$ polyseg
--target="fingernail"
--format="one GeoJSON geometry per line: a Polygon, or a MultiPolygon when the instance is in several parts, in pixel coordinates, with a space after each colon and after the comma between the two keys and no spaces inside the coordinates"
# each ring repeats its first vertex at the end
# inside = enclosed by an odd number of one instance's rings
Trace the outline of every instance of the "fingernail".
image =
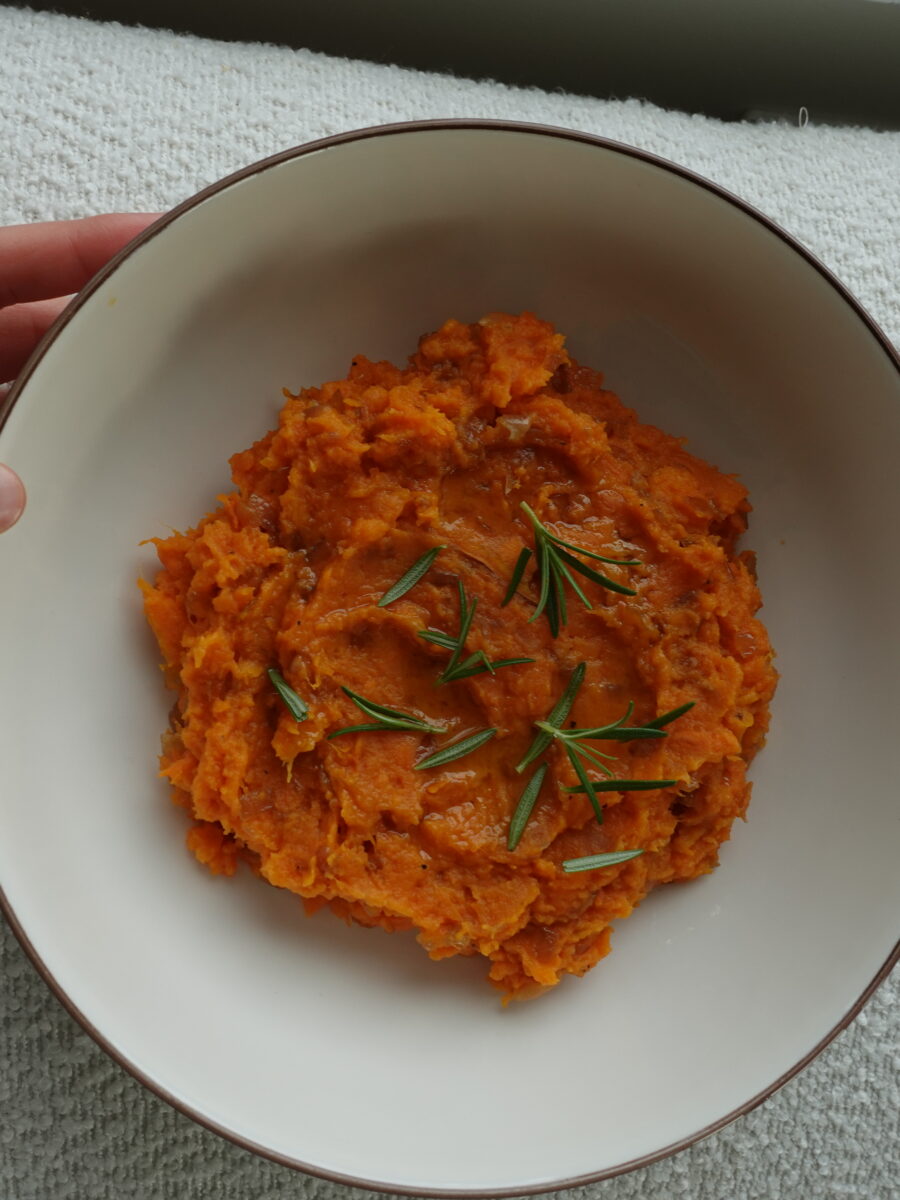
{"type": "Polygon", "coordinates": [[[5,465],[0,464],[0,532],[7,530],[18,521],[25,507],[26,497],[24,485],[18,475],[5,465]]]}

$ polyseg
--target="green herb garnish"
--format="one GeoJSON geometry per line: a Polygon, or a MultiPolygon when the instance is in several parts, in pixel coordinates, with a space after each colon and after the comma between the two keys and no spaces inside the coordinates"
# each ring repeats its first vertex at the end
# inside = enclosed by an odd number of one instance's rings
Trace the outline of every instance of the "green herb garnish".
{"type": "Polygon", "coordinates": [[[445,648],[456,650],[457,646],[457,639],[450,635],[440,631],[426,630],[420,630],[417,635],[422,639],[445,648]]]}
{"type": "Polygon", "coordinates": [[[519,586],[528,562],[532,555],[531,549],[525,546],[520,553],[515,564],[511,578],[506,592],[501,602],[501,607],[508,605],[511,601],[519,586]]]}
{"type": "MultiPolygon", "coordinates": [[[[591,781],[591,787],[594,792],[620,792],[646,790],[654,790],[674,786],[678,781],[673,779],[651,780],[617,779],[612,778],[599,781],[591,781]]],[[[565,787],[565,791],[569,793],[586,793],[586,788],[582,785],[565,787]]]]}
{"type": "MultiPolygon", "coordinates": [[[[625,741],[649,739],[656,739],[669,736],[664,730],[651,723],[644,726],[634,726],[625,724],[634,711],[634,701],[628,703],[625,714],[616,721],[600,727],[562,729],[554,728],[548,731],[551,737],[575,742],[587,740],[608,740],[625,741]]],[[[544,728],[549,722],[534,722],[538,728],[544,728]]]]}
{"type": "Polygon", "coordinates": [[[440,631],[425,630],[419,631],[418,636],[431,643],[452,651],[451,658],[443,672],[437,677],[436,684],[443,684],[453,682],[486,672],[493,674],[500,668],[535,661],[529,658],[515,658],[490,661],[483,651],[478,651],[462,660],[465,645],[478,603],[477,598],[469,603],[462,581],[457,579],[460,609],[460,628],[456,637],[440,631]]]}
{"type": "Polygon", "coordinates": [[[614,775],[606,763],[614,760],[614,756],[605,754],[583,743],[593,740],[607,740],[624,741],[659,738],[668,736],[664,730],[647,726],[629,726],[625,723],[633,713],[634,705],[631,701],[624,715],[617,721],[602,727],[562,729],[556,727],[547,722],[534,722],[537,728],[562,744],[581,785],[578,790],[587,794],[594,809],[598,822],[602,823],[603,818],[602,809],[597,798],[598,789],[588,776],[586,765],[600,770],[611,779],[614,775]]]}
{"type": "MultiPolygon", "coordinates": [[[[674,785],[677,780],[624,780],[615,778],[607,763],[615,761],[614,757],[584,743],[596,740],[626,741],[658,738],[669,736],[661,727],[672,722],[693,707],[693,701],[663,714],[643,726],[627,725],[634,710],[634,703],[630,702],[623,716],[616,721],[600,727],[562,729],[585,677],[586,665],[583,661],[574,670],[564,692],[545,720],[533,722],[539,732],[515,769],[520,774],[547,750],[555,739],[562,745],[579,780],[579,786],[566,788],[567,792],[587,794],[599,824],[603,822],[603,810],[598,797],[598,792],[650,790],[674,785]],[[602,781],[592,781],[587,773],[590,768],[602,771],[608,778],[602,781]]],[[[517,844],[531,811],[537,792],[531,797],[527,787],[519,802],[510,826],[509,840],[517,844]],[[526,798],[530,798],[530,805],[525,804],[526,798]]]]}
{"type": "Polygon", "coordinates": [[[566,860],[562,864],[562,869],[566,874],[612,866],[632,859],[644,853],[644,849],[632,850],[605,853],[566,860]]]}
{"type": "Polygon", "coordinates": [[[507,845],[508,851],[514,851],[518,845],[539,795],[549,765],[545,761],[537,769],[528,782],[520,797],[509,827],[507,845]]]}
{"type": "Polygon", "coordinates": [[[401,711],[389,708],[363,698],[346,687],[341,687],[344,692],[364,714],[373,718],[372,722],[345,727],[328,735],[329,740],[342,735],[354,732],[384,730],[401,730],[425,732],[435,734],[447,733],[447,727],[426,722],[401,711]]]}
{"type": "MultiPolygon", "coordinates": [[[[623,566],[639,565],[640,560],[632,559],[623,560],[600,555],[562,539],[553,534],[543,525],[529,505],[523,501],[519,504],[533,527],[540,585],[538,604],[528,622],[535,621],[545,610],[552,635],[557,636],[561,626],[567,625],[566,583],[570,586],[588,610],[593,607],[572,573],[574,571],[607,589],[625,595],[637,595],[634,590],[616,582],[576,558],[572,551],[600,562],[623,566]]],[[[519,563],[524,564],[520,555],[519,563]]]]}
{"type": "Polygon", "coordinates": [[[414,769],[419,770],[442,766],[463,757],[476,750],[493,738],[497,732],[497,728],[490,728],[478,732],[439,750],[426,758],[416,765],[414,769]]]}
{"type": "Polygon", "coordinates": [[[646,728],[656,729],[660,729],[669,724],[686,713],[695,706],[696,701],[690,701],[651,720],[646,723],[646,728]]]}
{"type": "Polygon", "coordinates": [[[272,684],[295,720],[299,722],[306,720],[309,714],[308,706],[301,698],[286,682],[278,670],[273,668],[268,668],[267,674],[272,684]]]}
{"type": "Polygon", "coordinates": [[[401,597],[423,578],[444,546],[440,545],[433,548],[421,556],[382,596],[378,602],[378,607],[385,607],[401,597]]]}
{"type": "MultiPolygon", "coordinates": [[[[584,679],[587,663],[581,662],[576,667],[563,694],[546,718],[545,725],[555,727],[561,726],[568,716],[577,693],[584,679]]],[[[548,748],[552,740],[552,734],[542,730],[535,738],[530,747],[515,769],[520,774],[548,748]]]]}

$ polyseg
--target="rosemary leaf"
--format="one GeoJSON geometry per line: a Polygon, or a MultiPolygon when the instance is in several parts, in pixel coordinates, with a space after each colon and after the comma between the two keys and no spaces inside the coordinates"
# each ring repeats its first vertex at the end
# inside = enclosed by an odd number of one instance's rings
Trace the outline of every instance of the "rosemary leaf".
{"type": "Polygon", "coordinates": [[[457,578],[460,610],[460,629],[451,658],[445,669],[436,681],[440,684],[452,681],[454,677],[454,671],[461,657],[477,606],[477,597],[469,606],[462,581],[457,578]]]}
{"type": "Polygon", "coordinates": [[[446,546],[439,545],[426,552],[384,593],[378,602],[378,607],[386,607],[401,597],[423,578],[440,552],[446,546]]]}
{"type": "MultiPolygon", "coordinates": [[[[373,718],[376,723],[375,728],[419,731],[439,734],[447,732],[447,727],[433,724],[412,716],[399,710],[395,710],[366,699],[346,687],[341,687],[344,692],[365,715],[373,718]]],[[[340,730],[341,733],[349,730],[340,730]]]]}
{"type": "Polygon", "coordinates": [[[493,672],[493,666],[482,651],[475,651],[455,667],[452,674],[452,679],[455,680],[464,677],[469,674],[480,673],[487,671],[493,672]]]}
{"type": "Polygon", "coordinates": [[[625,726],[608,726],[595,729],[574,729],[565,731],[573,735],[577,735],[578,739],[627,741],[658,738],[667,735],[665,731],[649,727],[625,726]]]}
{"type": "Polygon", "coordinates": [[[427,642],[453,650],[456,646],[456,639],[449,635],[440,631],[424,630],[420,630],[417,635],[427,642]]]}
{"type": "Polygon", "coordinates": [[[695,706],[696,702],[692,701],[684,704],[647,722],[646,728],[653,729],[660,729],[686,713],[695,706]]]}
{"type": "Polygon", "coordinates": [[[548,622],[551,632],[551,636],[556,637],[559,635],[561,624],[565,623],[561,620],[559,604],[556,589],[551,589],[546,609],[548,622]]]}
{"type": "Polygon", "coordinates": [[[457,681],[487,672],[495,674],[498,669],[508,666],[523,664],[535,661],[529,658],[517,658],[498,660],[491,662],[486,659],[479,665],[470,665],[473,658],[477,659],[478,655],[474,655],[466,660],[455,669],[451,682],[457,681]]]}
{"type": "Polygon", "coordinates": [[[566,593],[565,594],[564,579],[560,567],[559,561],[552,546],[548,546],[548,557],[552,578],[552,590],[555,597],[558,623],[554,637],[558,636],[559,626],[566,626],[568,621],[566,593]]]}
{"type": "Polygon", "coordinates": [[[530,548],[524,547],[521,551],[516,561],[508,587],[500,606],[503,607],[510,603],[518,588],[529,560],[532,556],[532,552],[530,548]]]}
{"type": "Polygon", "coordinates": [[[643,560],[635,559],[619,559],[598,554],[576,545],[554,535],[552,535],[556,544],[596,560],[613,565],[626,566],[640,565],[643,560]]]}
{"type": "MultiPolygon", "coordinates": [[[[591,781],[591,786],[594,792],[619,792],[662,789],[676,785],[677,781],[673,779],[651,780],[617,779],[613,778],[600,781],[591,781]]],[[[564,788],[567,793],[583,793],[586,789],[582,786],[572,786],[564,788]]]]}
{"type": "MultiPolygon", "coordinates": [[[[573,564],[578,571],[583,565],[565,552],[551,549],[551,555],[556,565],[557,575],[562,577],[572,588],[581,600],[585,607],[589,610],[593,607],[583,590],[566,565],[567,560],[573,564]]],[[[597,572],[591,572],[591,577],[596,576],[597,572]]]]}
{"type": "Polygon", "coordinates": [[[439,767],[463,757],[473,752],[492,739],[497,732],[497,728],[490,728],[476,733],[441,749],[423,760],[415,766],[415,770],[439,767]]]}
{"type": "Polygon", "coordinates": [[[534,662],[536,660],[522,656],[521,658],[514,658],[495,660],[490,665],[496,670],[507,666],[523,664],[534,662]]]}
{"type": "Polygon", "coordinates": [[[327,735],[326,740],[330,740],[346,734],[365,731],[381,731],[391,727],[381,723],[363,723],[344,727],[327,735]]]}
{"type": "Polygon", "coordinates": [[[521,795],[509,826],[507,845],[508,851],[514,851],[517,847],[536,803],[549,765],[545,761],[537,769],[531,777],[521,795]]]}
{"type": "Polygon", "coordinates": [[[396,710],[369,700],[354,692],[346,686],[342,686],[342,691],[363,711],[368,715],[380,718],[392,718],[404,720],[417,720],[399,710],[396,710]]]}
{"type": "Polygon", "coordinates": [[[625,851],[611,852],[571,859],[563,861],[562,870],[567,874],[613,866],[630,860],[644,853],[643,849],[625,851]]]}
{"type": "Polygon", "coordinates": [[[569,759],[582,785],[581,789],[588,795],[599,825],[603,823],[603,812],[593,785],[588,776],[585,768],[574,746],[566,744],[566,749],[569,759]]]}
{"type": "MultiPolygon", "coordinates": [[[[562,561],[587,578],[607,589],[618,593],[632,596],[637,594],[634,590],[618,583],[580,561],[567,551],[560,549],[557,553],[562,561]]],[[[628,565],[637,565],[638,560],[629,560],[628,565]]],[[[611,562],[617,560],[602,560],[611,562]]],[[[581,553],[588,553],[586,550],[581,553]]]]}
{"type": "Polygon", "coordinates": [[[591,765],[604,772],[608,777],[612,777],[613,773],[606,765],[606,761],[615,761],[614,756],[608,755],[574,741],[570,741],[567,739],[564,744],[568,747],[571,746],[577,754],[588,761],[591,765]]]}
{"type": "Polygon", "coordinates": [[[306,720],[309,714],[308,706],[301,698],[286,682],[278,670],[273,668],[268,668],[267,674],[270,681],[295,720],[299,722],[306,720]]]}
{"type": "MultiPolygon", "coordinates": [[[[534,612],[527,623],[535,622],[547,606],[550,595],[550,586],[551,580],[548,559],[549,559],[548,546],[545,542],[536,539],[537,560],[540,582],[540,588],[538,602],[534,612]]],[[[554,637],[558,633],[558,623],[554,637]]]]}

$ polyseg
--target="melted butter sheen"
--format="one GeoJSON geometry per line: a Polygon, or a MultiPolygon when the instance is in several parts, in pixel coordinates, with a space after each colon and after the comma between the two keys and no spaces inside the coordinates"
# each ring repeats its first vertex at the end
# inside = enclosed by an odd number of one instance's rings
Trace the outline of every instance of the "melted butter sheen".
{"type": "Polygon", "coordinates": [[[357,357],[347,378],[287,397],[277,430],[231,460],[235,490],[192,531],[157,542],[162,569],[143,597],[177,701],[163,744],[162,771],[194,820],[187,843],[213,872],[231,874],[242,857],[269,883],[297,892],[311,912],[324,906],[366,925],[415,930],[431,957],[478,953],[488,959],[489,979],[509,997],[524,998],[592,967],[609,950],[609,922],[630,913],[653,886],[707,873],[750,797],[745,768],[764,738],[776,678],[750,555],[735,552],[750,507],[742,484],[689,454],[675,438],[638,422],[595,373],[569,360],[560,334],[532,316],[493,315],[470,327],[452,320],[424,339],[405,369],[357,357]],[[515,766],[580,660],[589,666],[571,717],[582,727],[615,721],[633,699],[637,723],[692,700],[696,706],[660,740],[592,745],[616,755],[615,775],[679,780],[667,790],[604,795],[606,819],[598,826],[586,797],[561,791],[577,781],[564,755],[551,747],[547,780],[517,851],[506,851],[507,826],[526,780],[515,766]],[[592,610],[569,594],[569,625],[553,640],[545,618],[529,624],[536,600],[533,559],[513,603],[499,607],[516,560],[531,535],[519,506],[524,499],[555,534],[595,552],[642,559],[639,567],[602,569],[638,592],[627,598],[582,579],[592,610]],[[482,648],[492,660],[528,656],[535,662],[435,687],[450,652],[418,639],[418,629],[458,630],[457,577],[479,602],[466,653],[482,648]],[[442,738],[402,732],[359,733],[327,741],[327,733],[365,719],[341,690],[341,684],[372,700],[449,727],[442,738]],[[442,745],[488,725],[499,729],[491,743],[442,769],[415,771],[416,762],[442,745]],[[425,578],[395,604],[379,609],[377,599],[424,553],[438,543],[446,546],[425,578]],[[565,876],[559,864],[569,858],[635,847],[645,854],[613,868],[565,876]],[[274,665],[311,708],[308,721],[294,722],[265,675],[274,665]]]}

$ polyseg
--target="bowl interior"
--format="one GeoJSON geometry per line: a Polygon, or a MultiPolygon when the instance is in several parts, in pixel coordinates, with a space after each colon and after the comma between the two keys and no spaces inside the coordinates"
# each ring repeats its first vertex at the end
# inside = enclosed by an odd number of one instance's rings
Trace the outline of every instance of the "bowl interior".
{"type": "Polygon", "coordinates": [[[893,633],[900,558],[895,530],[879,516],[900,505],[898,373],[883,347],[840,292],[787,242],[732,202],[665,167],[610,147],[532,131],[451,128],[392,132],[329,146],[262,167],[170,218],[80,304],[31,374],[0,436],[0,458],[21,472],[31,495],[23,521],[0,540],[4,786],[0,795],[0,875],[8,902],[55,981],[115,1050],[169,1096],[230,1134],[319,1171],[412,1190],[540,1189],[656,1153],[723,1119],[796,1065],[848,1012],[891,951],[900,896],[893,760],[899,644],[893,633]],[[134,580],[154,571],[155,555],[140,540],[192,524],[229,485],[227,457],[272,427],[282,391],[343,375],[354,352],[401,361],[443,319],[525,308],[557,323],[576,358],[600,368],[627,404],[748,484],[755,507],[747,544],[757,551],[764,609],[782,673],[769,742],[757,762],[749,823],[737,827],[713,876],[654,894],[614,935],[614,953],[582,981],[569,980],[546,998],[503,1011],[472,959],[432,965],[411,938],[346,927],[326,914],[307,921],[297,901],[248,877],[214,881],[183,850],[184,821],[154,773],[168,706],[134,580]]]}

